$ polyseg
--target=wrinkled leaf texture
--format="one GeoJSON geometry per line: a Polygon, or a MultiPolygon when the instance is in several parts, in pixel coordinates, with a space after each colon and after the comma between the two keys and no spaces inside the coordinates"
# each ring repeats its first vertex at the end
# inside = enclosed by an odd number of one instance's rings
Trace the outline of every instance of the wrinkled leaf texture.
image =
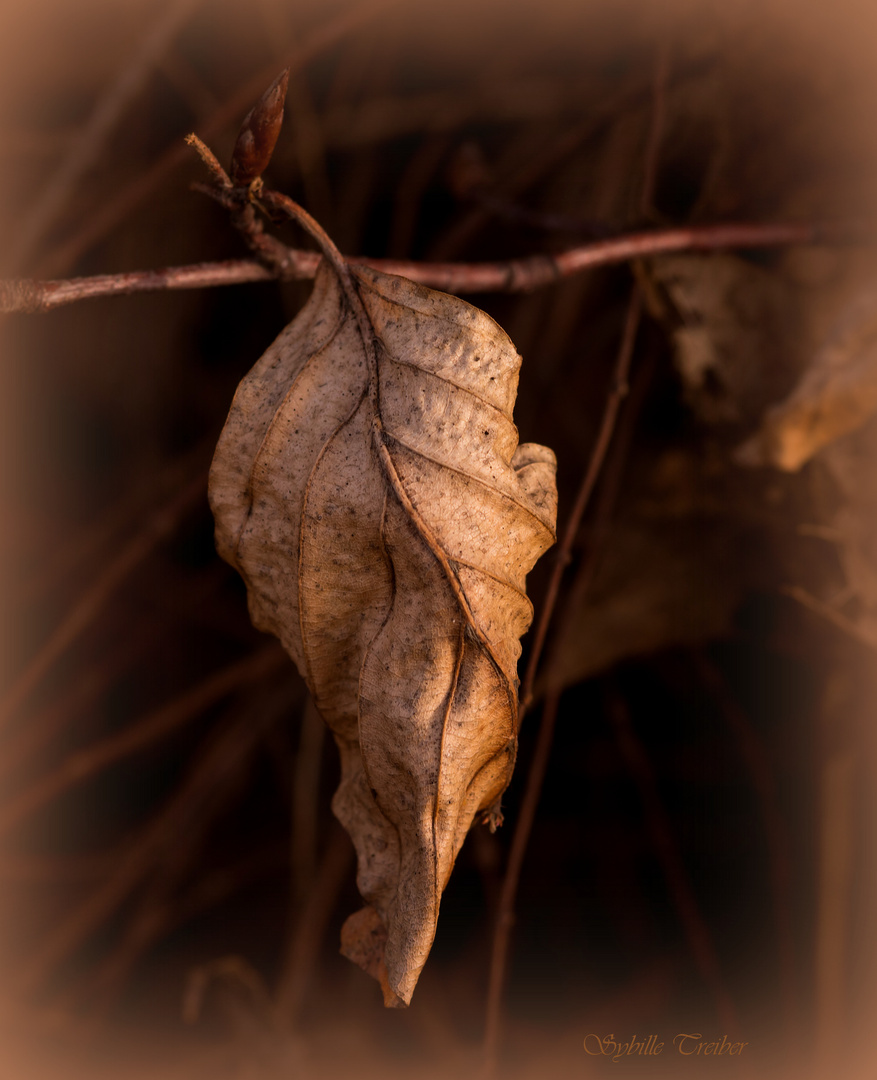
{"type": "Polygon", "coordinates": [[[341,781],[332,808],[357,847],[357,884],[366,904],[342,929],[342,951],[381,981],[386,1005],[407,1006],[435,936],[440,897],[475,815],[495,821],[516,753],[518,640],[531,623],[532,608],[524,589],[525,576],[556,536],[555,458],[549,449],[519,442],[512,415],[521,360],[508,337],[486,314],[456,298],[371,269],[351,268],[351,278],[373,331],[372,351],[336,273],[323,261],[308,303],[240,384],[217,448],[209,480],[218,551],[246,580],[253,623],[278,636],[303,675],[341,753],[341,781]]]}

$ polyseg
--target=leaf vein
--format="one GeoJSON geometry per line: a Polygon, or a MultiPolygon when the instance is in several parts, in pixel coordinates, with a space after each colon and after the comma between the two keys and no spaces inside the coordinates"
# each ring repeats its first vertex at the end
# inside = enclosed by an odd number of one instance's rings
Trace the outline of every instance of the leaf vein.
{"type": "Polygon", "coordinates": [[[399,446],[422,459],[441,468],[455,473],[479,485],[517,507],[538,523],[542,529],[555,539],[555,534],[533,510],[507,492],[503,491],[487,481],[475,475],[448,463],[440,460],[412,446],[389,431],[385,431],[385,437],[391,439],[399,446]]]}

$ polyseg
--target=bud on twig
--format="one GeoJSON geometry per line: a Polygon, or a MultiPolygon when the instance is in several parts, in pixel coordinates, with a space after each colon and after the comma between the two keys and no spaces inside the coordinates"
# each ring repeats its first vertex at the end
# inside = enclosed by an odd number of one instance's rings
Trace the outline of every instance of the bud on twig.
{"type": "Polygon", "coordinates": [[[230,176],[234,187],[248,187],[260,177],[269,164],[280,131],[289,76],[288,67],[274,81],[244,119],[237,138],[231,162],[230,176]]]}

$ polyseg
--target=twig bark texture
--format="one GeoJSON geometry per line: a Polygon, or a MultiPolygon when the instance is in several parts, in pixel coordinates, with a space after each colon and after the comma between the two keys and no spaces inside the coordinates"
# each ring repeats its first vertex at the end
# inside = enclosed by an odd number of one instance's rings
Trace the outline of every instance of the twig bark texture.
{"type": "MultiPolygon", "coordinates": [[[[712,251],[845,242],[855,239],[862,227],[856,222],[810,222],[764,223],[744,222],[639,231],[570,248],[566,252],[476,263],[437,262],[349,257],[347,262],[404,277],[429,287],[455,293],[504,292],[527,292],[580,272],[653,256],[686,251],[712,251]]],[[[0,280],[0,313],[38,313],[90,298],[140,292],[189,289],[280,279],[293,280],[314,278],[321,255],[316,252],[285,248],[283,270],[270,269],[254,260],[234,260],[56,281],[0,280]]]]}

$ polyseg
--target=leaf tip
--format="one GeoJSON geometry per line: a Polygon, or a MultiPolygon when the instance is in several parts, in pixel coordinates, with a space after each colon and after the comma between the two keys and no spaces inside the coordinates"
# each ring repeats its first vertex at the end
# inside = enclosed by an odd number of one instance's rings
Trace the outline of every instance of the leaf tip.
{"type": "Polygon", "coordinates": [[[354,913],[346,919],[341,930],[341,954],[356,964],[380,983],[385,1008],[406,1008],[409,1002],[398,995],[390,985],[385,959],[385,950],[388,934],[387,929],[375,908],[367,906],[354,913]]]}

